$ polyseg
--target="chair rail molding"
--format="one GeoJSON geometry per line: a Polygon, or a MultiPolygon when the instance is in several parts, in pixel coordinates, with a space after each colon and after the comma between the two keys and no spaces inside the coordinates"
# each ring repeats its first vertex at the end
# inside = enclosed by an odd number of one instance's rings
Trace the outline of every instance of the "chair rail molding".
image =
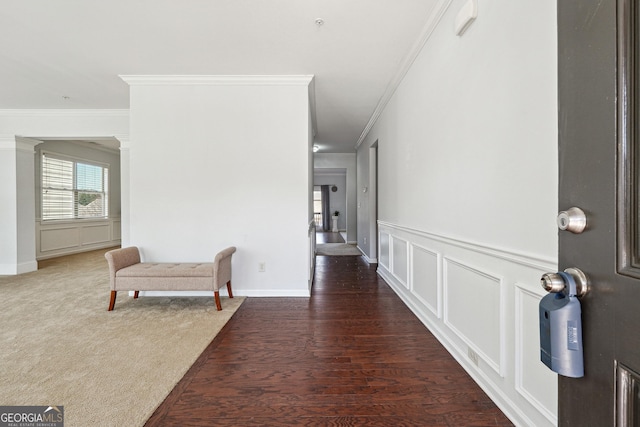
{"type": "Polygon", "coordinates": [[[527,267],[538,268],[542,270],[548,271],[557,269],[557,259],[547,258],[506,249],[450,237],[440,234],[416,229],[383,221],[378,221],[379,226],[386,228],[405,232],[449,244],[491,256],[503,259],[506,261],[517,263],[527,267]]]}

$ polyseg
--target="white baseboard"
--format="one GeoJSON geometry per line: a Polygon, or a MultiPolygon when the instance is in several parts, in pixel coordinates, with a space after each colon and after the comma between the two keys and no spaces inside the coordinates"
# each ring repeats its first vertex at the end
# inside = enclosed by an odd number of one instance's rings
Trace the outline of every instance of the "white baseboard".
{"type": "Polygon", "coordinates": [[[21,263],[17,265],[17,274],[21,274],[30,272],[37,271],[38,267],[38,264],[36,260],[35,260],[24,263],[21,263]]]}
{"type": "Polygon", "coordinates": [[[22,274],[30,272],[37,271],[37,261],[33,260],[25,263],[13,264],[0,264],[0,276],[7,275],[5,276],[10,276],[22,274]]]}
{"type": "Polygon", "coordinates": [[[357,249],[361,252],[362,256],[368,264],[377,264],[378,262],[376,258],[369,258],[365,252],[358,246],[357,245],[357,249]]]}
{"type": "MultiPolygon", "coordinates": [[[[247,290],[232,288],[234,296],[259,297],[299,297],[310,298],[310,291],[306,289],[298,290],[247,290]]],[[[212,295],[211,291],[140,291],[139,295],[151,297],[160,296],[210,296],[212,295]]],[[[225,288],[220,288],[220,296],[226,296],[227,293],[225,288]]],[[[133,295],[132,291],[129,295],[133,295]]]]}

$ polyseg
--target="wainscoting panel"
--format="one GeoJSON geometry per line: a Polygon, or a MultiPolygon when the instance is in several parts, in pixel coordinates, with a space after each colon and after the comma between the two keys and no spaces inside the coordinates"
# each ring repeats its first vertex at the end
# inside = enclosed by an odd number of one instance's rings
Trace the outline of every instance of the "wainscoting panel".
{"type": "Polygon", "coordinates": [[[538,304],[543,292],[538,283],[543,273],[557,270],[557,260],[542,258],[466,241],[390,223],[379,221],[379,258],[378,273],[515,424],[525,426],[555,426],[557,422],[557,377],[539,361],[538,304]]]}
{"type": "Polygon", "coordinates": [[[121,244],[120,237],[121,233],[120,229],[121,219],[94,220],[60,221],[51,222],[47,221],[36,221],[36,256],[38,260],[98,249],[116,246],[121,244]]]}
{"type": "Polygon", "coordinates": [[[454,260],[444,257],[444,322],[494,369],[498,374],[503,375],[501,359],[503,330],[501,321],[502,315],[502,280],[497,277],[454,260]]]}
{"type": "Polygon", "coordinates": [[[76,227],[59,227],[61,228],[40,229],[40,247],[42,252],[58,250],[76,247],[80,245],[80,230],[76,227]]]}
{"type": "Polygon", "coordinates": [[[98,243],[103,243],[111,241],[111,224],[99,224],[97,225],[87,226],[80,228],[81,232],[81,243],[83,246],[90,245],[98,243]]]}
{"type": "Polygon", "coordinates": [[[518,283],[516,287],[516,324],[519,328],[516,334],[516,390],[526,399],[534,405],[546,409],[542,412],[553,424],[557,424],[557,388],[547,388],[547,384],[557,382],[557,375],[546,367],[540,360],[539,331],[538,325],[526,320],[538,317],[539,302],[545,294],[541,287],[532,290],[529,286],[518,283]]]}
{"type": "Polygon", "coordinates": [[[393,250],[391,260],[392,272],[399,281],[408,289],[408,241],[393,236],[391,241],[393,250]]]}
{"type": "Polygon", "coordinates": [[[441,263],[438,253],[418,245],[412,244],[410,254],[411,264],[410,285],[411,291],[415,296],[436,318],[442,318],[441,289],[441,271],[440,267],[441,263]]]}
{"type": "Polygon", "coordinates": [[[390,271],[390,260],[391,256],[389,251],[390,249],[390,237],[388,233],[380,232],[379,235],[379,242],[380,264],[390,271]]]}

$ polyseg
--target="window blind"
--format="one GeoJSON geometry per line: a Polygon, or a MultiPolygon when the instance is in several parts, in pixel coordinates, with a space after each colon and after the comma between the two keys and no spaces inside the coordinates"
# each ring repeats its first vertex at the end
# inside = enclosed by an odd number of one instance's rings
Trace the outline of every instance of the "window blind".
{"type": "Polygon", "coordinates": [[[42,220],[108,217],[108,166],[104,166],[67,158],[49,153],[42,153],[42,220]]]}

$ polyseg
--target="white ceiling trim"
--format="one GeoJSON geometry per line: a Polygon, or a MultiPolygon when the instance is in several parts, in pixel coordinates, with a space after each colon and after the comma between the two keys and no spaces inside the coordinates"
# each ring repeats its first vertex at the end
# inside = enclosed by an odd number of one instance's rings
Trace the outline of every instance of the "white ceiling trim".
{"type": "Polygon", "coordinates": [[[16,139],[14,135],[0,135],[0,150],[15,150],[16,148],[16,143],[17,145],[16,139]]]}
{"type": "Polygon", "coordinates": [[[302,85],[309,86],[314,79],[314,75],[120,75],[119,77],[131,86],[150,85],[302,85]]]}
{"type": "Polygon", "coordinates": [[[34,139],[17,136],[4,135],[0,135],[0,150],[5,151],[5,150],[12,151],[21,151],[29,153],[35,153],[34,147],[42,142],[34,139]]]}
{"type": "Polygon", "coordinates": [[[435,13],[429,14],[429,19],[426,23],[418,39],[413,45],[409,52],[402,62],[397,72],[387,86],[372,115],[357,141],[355,148],[356,152],[376,122],[414,62],[449,7],[453,0],[440,0],[434,7],[435,13]]]}
{"type": "Polygon", "coordinates": [[[93,117],[129,117],[129,109],[0,109],[0,116],[5,117],[68,117],[72,116],[93,117]]]}
{"type": "MultiPolygon", "coordinates": [[[[94,139],[93,141],[73,140],[65,141],[66,143],[75,144],[75,145],[91,149],[110,153],[115,154],[120,154],[119,145],[114,147],[103,145],[99,141],[94,139]]],[[[113,137],[110,142],[115,142],[113,137]]],[[[107,140],[104,137],[103,140],[107,140]]]]}

